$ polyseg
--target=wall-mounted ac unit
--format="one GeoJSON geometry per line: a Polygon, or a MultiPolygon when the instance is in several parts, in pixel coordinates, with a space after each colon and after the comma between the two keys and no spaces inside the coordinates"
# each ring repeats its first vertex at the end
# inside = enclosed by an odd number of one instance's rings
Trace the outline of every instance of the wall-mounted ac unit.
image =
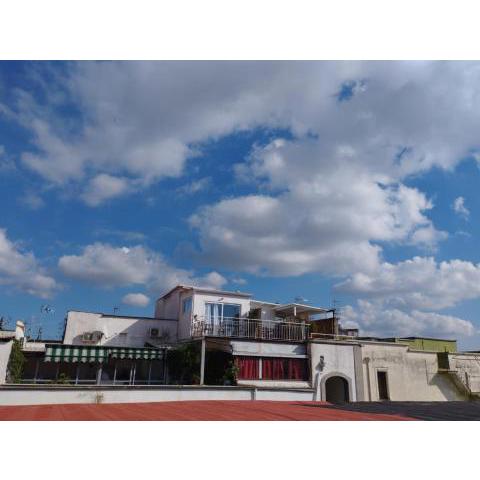
{"type": "Polygon", "coordinates": [[[159,328],[150,328],[149,333],[150,338],[157,338],[161,335],[160,334],[159,328]]]}
{"type": "Polygon", "coordinates": [[[81,337],[83,343],[87,343],[92,344],[97,343],[102,338],[103,334],[103,332],[98,331],[94,331],[92,332],[84,332],[81,337]]]}

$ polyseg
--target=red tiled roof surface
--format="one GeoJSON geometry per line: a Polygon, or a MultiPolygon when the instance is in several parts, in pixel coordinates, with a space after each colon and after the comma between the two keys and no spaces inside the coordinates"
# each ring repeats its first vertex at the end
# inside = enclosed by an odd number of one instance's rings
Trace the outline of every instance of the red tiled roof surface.
{"type": "Polygon", "coordinates": [[[67,404],[23,406],[0,406],[0,420],[78,420],[82,421],[101,420],[159,420],[182,421],[194,420],[215,421],[290,421],[294,420],[305,421],[329,421],[400,420],[411,420],[411,418],[394,414],[354,412],[337,408],[329,408],[329,404],[322,402],[239,401],[177,401],[173,402],[141,403],[101,404],[67,404]]]}

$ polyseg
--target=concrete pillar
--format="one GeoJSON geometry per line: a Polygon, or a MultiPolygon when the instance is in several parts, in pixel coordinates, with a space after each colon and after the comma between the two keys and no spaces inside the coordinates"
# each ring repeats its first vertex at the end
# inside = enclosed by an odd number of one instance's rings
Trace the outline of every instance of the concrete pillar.
{"type": "Polygon", "coordinates": [[[99,385],[101,384],[102,366],[102,364],[100,364],[97,369],[96,384],[99,385]]]}
{"type": "Polygon", "coordinates": [[[200,385],[204,385],[204,379],[205,361],[206,345],[206,341],[204,337],[201,342],[201,356],[200,375],[200,385]]]}

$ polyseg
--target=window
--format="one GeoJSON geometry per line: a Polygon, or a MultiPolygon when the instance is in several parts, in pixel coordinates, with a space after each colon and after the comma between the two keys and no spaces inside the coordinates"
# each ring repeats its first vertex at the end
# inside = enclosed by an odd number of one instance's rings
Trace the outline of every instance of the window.
{"type": "Polygon", "coordinates": [[[288,358],[265,358],[240,356],[235,359],[238,370],[238,380],[301,380],[305,381],[308,380],[308,372],[306,359],[288,358]]]}
{"type": "Polygon", "coordinates": [[[235,318],[239,318],[241,311],[241,305],[235,304],[205,302],[205,319],[207,322],[216,324],[220,321],[226,319],[235,318]]]}
{"type": "Polygon", "coordinates": [[[385,371],[377,371],[378,390],[379,396],[379,400],[389,400],[388,386],[387,377],[387,372],[385,371]]]}
{"type": "Polygon", "coordinates": [[[241,306],[236,304],[223,304],[223,314],[222,316],[226,318],[239,318],[240,316],[241,306]]]}
{"type": "Polygon", "coordinates": [[[189,298],[184,299],[182,303],[182,313],[187,314],[191,312],[192,306],[192,297],[187,297],[189,298]]]}

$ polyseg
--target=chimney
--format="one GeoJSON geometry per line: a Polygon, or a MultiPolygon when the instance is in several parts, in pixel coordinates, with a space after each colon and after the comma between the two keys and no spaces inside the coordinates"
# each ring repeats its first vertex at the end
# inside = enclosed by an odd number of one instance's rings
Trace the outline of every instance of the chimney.
{"type": "Polygon", "coordinates": [[[20,340],[24,339],[25,335],[25,325],[22,320],[17,320],[16,323],[15,334],[15,338],[16,340],[20,340]]]}

